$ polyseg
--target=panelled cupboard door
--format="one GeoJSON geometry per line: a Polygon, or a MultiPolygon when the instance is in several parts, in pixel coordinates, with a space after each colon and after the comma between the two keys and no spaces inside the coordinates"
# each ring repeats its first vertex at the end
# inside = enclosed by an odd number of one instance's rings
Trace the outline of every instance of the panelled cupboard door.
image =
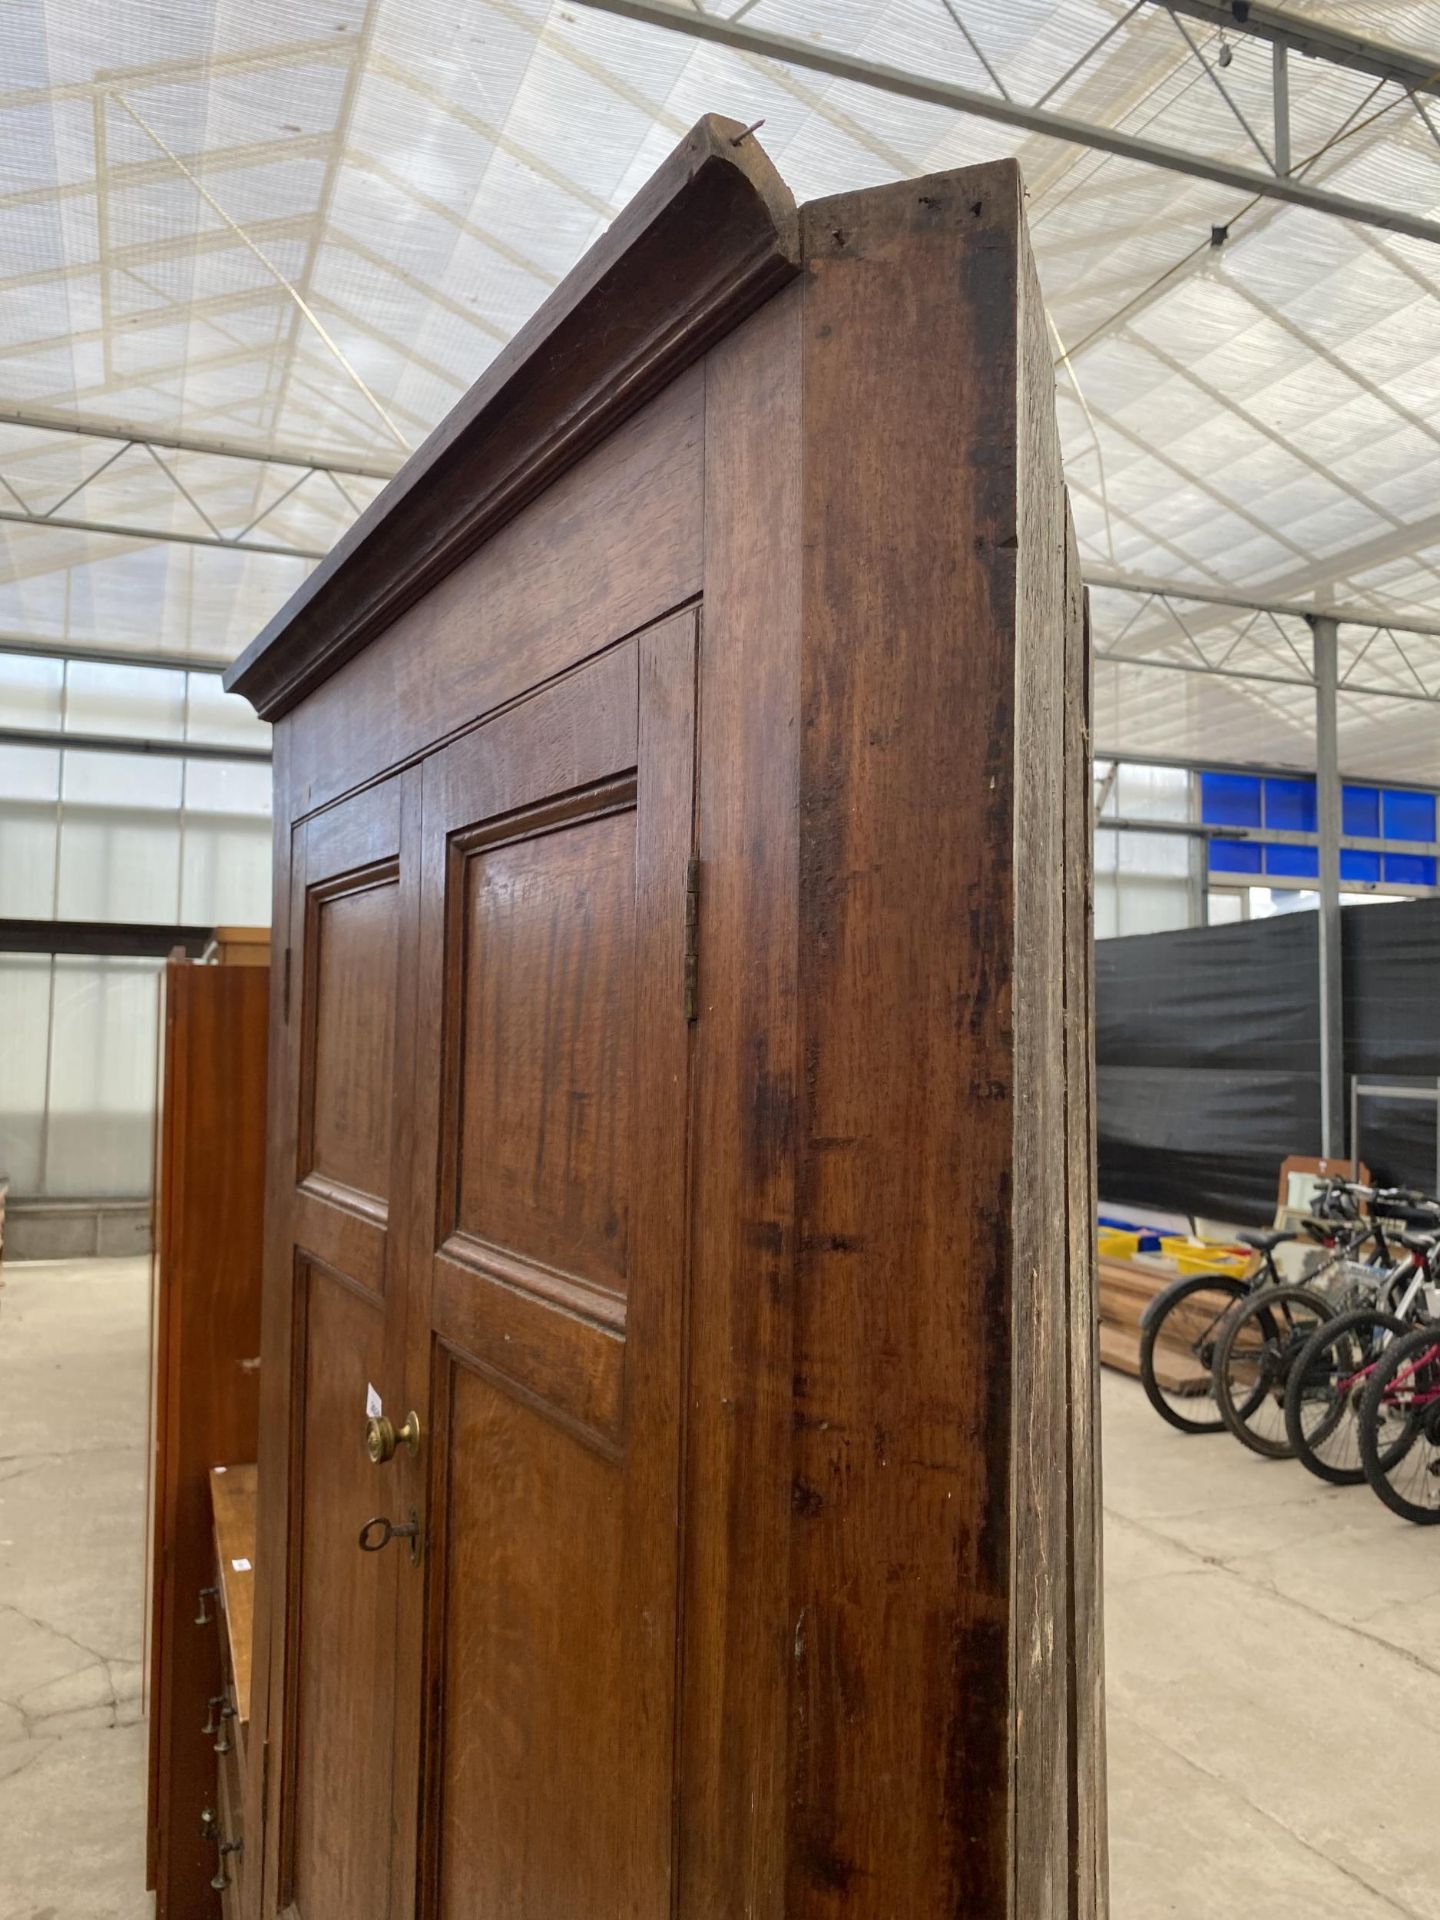
{"type": "Polygon", "coordinates": [[[431,1381],[428,1607],[405,1606],[409,1634],[423,1634],[426,1768],[421,1819],[421,1911],[457,1920],[491,1914],[511,1920],[660,1920],[671,1911],[682,1328],[687,1270],[686,895],[692,840],[697,612],[686,609],[608,652],[425,761],[419,1044],[420,1159],[430,1176],[423,1224],[430,1283],[429,1323],[411,1330],[411,1376],[431,1381]]]}
{"type": "Polygon", "coordinates": [[[363,1523],[402,1500],[404,1463],[375,1467],[366,1452],[367,1405],[373,1389],[398,1426],[404,1415],[386,1396],[403,1378],[405,1311],[401,1230],[410,1140],[397,1137],[395,1115],[404,1112],[414,1018],[412,945],[419,886],[405,837],[418,818],[419,774],[399,775],[307,821],[297,832],[293,858],[292,979],[299,987],[291,1024],[295,1087],[290,1442],[289,1579],[286,1775],[281,1788],[281,1908],[303,1920],[385,1920],[391,1872],[397,1582],[405,1569],[401,1554],[359,1550],[363,1523]]]}

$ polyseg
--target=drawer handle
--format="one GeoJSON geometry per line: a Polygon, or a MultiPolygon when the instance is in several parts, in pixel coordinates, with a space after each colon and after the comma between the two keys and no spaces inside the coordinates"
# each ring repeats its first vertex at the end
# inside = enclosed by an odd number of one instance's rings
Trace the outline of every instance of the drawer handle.
{"type": "Polygon", "coordinates": [[[219,1589],[213,1585],[199,1589],[199,1605],[194,1624],[198,1626],[204,1626],[209,1624],[213,1616],[207,1611],[207,1601],[217,1597],[219,1589]]]}
{"type": "Polygon", "coordinates": [[[232,1854],[243,1855],[243,1840],[227,1840],[220,1843],[218,1851],[220,1856],[215,1874],[210,1881],[210,1887],[217,1892],[224,1891],[231,1883],[226,1871],[226,1856],[232,1854]]]}
{"type": "Polygon", "coordinates": [[[217,1730],[215,1715],[216,1708],[223,1705],[226,1700],[226,1694],[211,1696],[207,1701],[207,1716],[202,1728],[202,1733],[207,1736],[213,1736],[217,1730]]]}
{"type": "Polygon", "coordinates": [[[378,1466],[394,1458],[398,1446],[403,1445],[413,1453],[418,1452],[421,1438],[421,1428],[418,1416],[413,1410],[408,1413],[402,1426],[397,1430],[389,1419],[382,1415],[369,1418],[366,1425],[366,1451],[371,1463],[378,1466]]]}

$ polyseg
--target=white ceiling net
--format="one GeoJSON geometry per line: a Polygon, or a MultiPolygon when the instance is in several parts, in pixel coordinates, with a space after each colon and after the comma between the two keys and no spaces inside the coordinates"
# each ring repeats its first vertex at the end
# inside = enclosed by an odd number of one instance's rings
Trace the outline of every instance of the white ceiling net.
{"type": "MultiPolygon", "coordinates": [[[[1440,620],[1440,247],[1292,206],[555,0],[135,0],[125,7],[29,0],[0,11],[0,539],[0,634],[211,659],[233,657],[704,111],[765,123],[761,140],[800,199],[1014,152],[1026,173],[1032,235],[1054,330],[1060,421],[1086,568],[1293,603],[1362,605],[1395,618],[1440,620]],[[166,448],[60,430],[75,420],[183,442],[166,448]]],[[[1241,33],[1222,51],[1215,27],[1138,0],[705,0],[704,11],[1263,171],[1273,150],[1270,48],[1241,33]]],[[[1097,743],[1107,750],[1309,763],[1314,753],[1307,628],[1228,608],[1097,594],[1097,743]],[[1222,657],[1248,681],[1132,663],[1170,659],[1195,669],[1222,657]]],[[[1321,61],[1290,59],[1293,164],[1310,186],[1440,217],[1440,100],[1321,61]]],[[[1440,781],[1430,703],[1383,693],[1440,695],[1440,640],[1342,634],[1342,750],[1348,765],[1440,781]]],[[[1440,44],[1440,6],[1380,0],[1324,6],[1289,0],[1288,11],[1403,45],[1440,44]]]]}

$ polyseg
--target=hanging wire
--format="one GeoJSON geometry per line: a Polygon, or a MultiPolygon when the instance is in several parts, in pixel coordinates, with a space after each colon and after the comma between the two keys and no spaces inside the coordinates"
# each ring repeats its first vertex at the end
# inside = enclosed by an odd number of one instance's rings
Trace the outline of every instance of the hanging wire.
{"type": "Polygon", "coordinates": [[[119,92],[110,95],[196,190],[206,203],[258,260],[293,301],[347,375],[371,406],[399,446],[408,454],[411,450],[411,445],[381,401],[369,386],[299,290],[219,203],[198,177],[169,146],[162,137],[119,92]]]}

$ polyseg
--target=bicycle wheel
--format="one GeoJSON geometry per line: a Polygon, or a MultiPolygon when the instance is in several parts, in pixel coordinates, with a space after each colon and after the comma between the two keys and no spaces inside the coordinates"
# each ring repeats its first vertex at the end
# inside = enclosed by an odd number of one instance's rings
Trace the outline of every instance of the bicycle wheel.
{"type": "Polygon", "coordinates": [[[1154,1298],[1142,1319],[1139,1352],[1140,1378],[1151,1404],[1164,1420],[1185,1433],[1222,1432],[1224,1422],[1216,1415],[1211,1367],[1223,1319],[1248,1293],[1246,1282],[1222,1276],[1196,1275],[1173,1284],[1154,1298]]]}
{"type": "Polygon", "coordinates": [[[1415,1524],[1440,1524],[1440,1325],[1418,1328],[1390,1346],[1373,1369],[1359,1408],[1360,1452],[1365,1478],[1380,1499],[1393,1511],[1415,1524]]]}
{"type": "Polygon", "coordinates": [[[1324,1296],[1300,1286],[1262,1288],[1227,1320],[1217,1347],[1213,1368],[1216,1403],[1226,1426],[1248,1447],[1267,1458],[1284,1459],[1292,1454],[1285,1432],[1285,1393],[1290,1371],[1305,1343],[1333,1317],[1333,1306],[1324,1296]]]}
{"type": "Polygon", "coordinates": [[[1391,1314],[1369,1306],[1333,1318],[1306,1342],[1290,1370],[1285,1399],[1285,1434],[1294,1455],[1310,1472],[1336,1485],[1354,1485],[1364,1481],[1356,1413],[1373,1369],[1390,1344],[1407,1332],[1406,1322],[1391,1314]]]}

